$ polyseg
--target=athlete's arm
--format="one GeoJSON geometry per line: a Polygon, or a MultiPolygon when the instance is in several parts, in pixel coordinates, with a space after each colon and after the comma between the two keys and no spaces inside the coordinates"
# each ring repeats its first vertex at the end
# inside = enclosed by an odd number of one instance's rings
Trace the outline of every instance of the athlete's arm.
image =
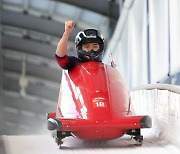
{"type": "Polygon", "coordinates": [[[67,49],[68,40],[71,33],[74,27],[75,23],[74,21],[68,21],[66,22],[65,23],[65,31],[57,46],[56,53],[56,55],[60,57],[64,57],[66,55],[67,49]]]}

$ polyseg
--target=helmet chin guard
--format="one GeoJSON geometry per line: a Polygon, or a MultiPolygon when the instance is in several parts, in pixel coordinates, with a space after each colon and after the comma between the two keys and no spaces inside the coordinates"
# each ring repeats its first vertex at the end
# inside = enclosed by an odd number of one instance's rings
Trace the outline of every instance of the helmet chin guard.
{"type": "Polygon", "coordinates": [[[97,30],[93,29],[87,29],[78,33],[75,39],[76,47],[76,49],[78,57],[80,60],[85,62],[86,61],[102,61],[102,59],[104,52],[104,40],[102,36],[97,30]],[[82,44],[84,43],[98,43],[100,47],[97,51],[94,51],[92,50],[88,52],[83,50],[82,48],[82,44]]]}
{"type": "Polygon", "coordinates": [[[78,50],[77,54],[78,52],[78,58],[82,61],[96,61],[101,62],[102,60],[102,59],[104,52],[103,50],[94,51],[92,50],[88,52],[87,52],[83,50],[78,50]]]}

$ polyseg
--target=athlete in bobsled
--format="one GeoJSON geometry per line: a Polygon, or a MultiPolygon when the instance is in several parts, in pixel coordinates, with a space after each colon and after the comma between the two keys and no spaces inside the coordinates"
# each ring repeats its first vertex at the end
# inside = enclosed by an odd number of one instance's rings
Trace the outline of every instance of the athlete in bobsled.
{"type": "Polygon", "coordinates": [[[136,116],[129,100],[128,91],[120,74],[117,70],[108,65],[102,64],[102,59],[104,52],[104,40],[98,31],[94,29],[87,29],[78,33],[75,39],[76,50],[78,57],[70,56],[67,55],[67,45],[69,37],[74,27],[75,23],[73,21],[65,22],[65,31],[57,46],[55,57],[60,67],[69,71],[63,71],[61,86],[59,95],[57,108],[56,112],[48,113],[47,115],[48,123],[48,130],[50,130],[58,145],[62,146],[62,139],[71,136],[75,136],[85,140],[108,140],[117,138],[127,134],[140,143],[144,140],[141,134],[141,128],[151,128],[151,118],[146,115],[136,116]]]}
{"type": "Polygon", "coordinates": [[[78,57],[70,56],[66,55],[67,51],[67,46],[69,37],[73,29],[75,24],[74,21],[68,21],[66,22],[65,23],[65,31],[62,37],[59,42],[57,47],[55,56],[57,61],[61,68],[65,69],[70,70],[80,63],[86,62],[89,61],[93,61],[102,62],[102,58],[104,53],[104,40],[102,36],[97,29],[87,29],[78,33],[75,39],[76,50],[78,57]]]}

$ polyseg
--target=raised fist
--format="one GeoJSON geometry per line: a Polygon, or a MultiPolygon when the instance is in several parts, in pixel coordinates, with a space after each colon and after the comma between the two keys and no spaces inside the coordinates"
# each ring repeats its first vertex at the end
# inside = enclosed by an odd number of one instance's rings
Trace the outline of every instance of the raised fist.
{"type": "Polygon", "coordinates": [[[75,23],[74,21],[66,21],[65,24],[65,32],[69,33],[70,34],[74,27],[75,23]]]}

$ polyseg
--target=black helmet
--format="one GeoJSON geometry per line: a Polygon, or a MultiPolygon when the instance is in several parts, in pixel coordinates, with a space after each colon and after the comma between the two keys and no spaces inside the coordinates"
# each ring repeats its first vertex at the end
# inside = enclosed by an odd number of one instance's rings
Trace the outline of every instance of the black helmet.
{"type": "Polygon", "coordinates": [[[78,57],[81,61],[92,61],[90,60],[98,61],[102,61],[102,59],[104,52],[104,40],[100,33],[97,30],[93,29],[87,29],[83,31],[81,31],[79,32],[76,37],[75,40],[76,45],[76,49],[78,57]],[[82,49],[82,44],[85,43],[99,43],[100,48],[96,51],[90,50],[92,51],[87,52],[82,49]]]}

